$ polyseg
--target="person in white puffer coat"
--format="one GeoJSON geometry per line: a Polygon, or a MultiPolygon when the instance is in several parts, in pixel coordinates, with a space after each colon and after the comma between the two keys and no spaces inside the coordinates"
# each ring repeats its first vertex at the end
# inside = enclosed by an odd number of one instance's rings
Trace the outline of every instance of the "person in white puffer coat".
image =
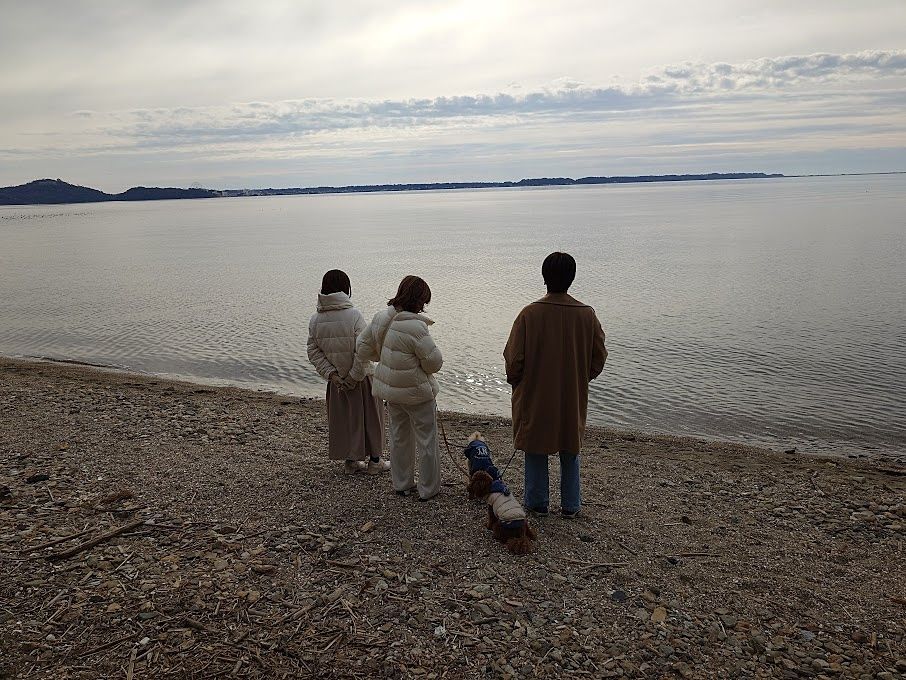
{"type": "Polygon", "coordinates": [[[352,473],[363,471],[373,474],[389,470],[389,462],[381,459],[384,435],[383,410],[380,399],[372,395],[371,362],[361,363],[358,367],[356,381],[349,380],[349,375],[356,362],[355,350],[357,337],[365,327],[363,315],[351,303],[351,284],[347,275],[340,270],[331,270],[324,275],[316,313],[310,318],[307,351],[309,359],[317,371],[328,382],[326,396],[329,439],[329,457],[333,460],[345,460],[345,472],[352,473]]]}
{"type": "Polygon", "coordinates": [[[378,313],[358,337],[356,348],[356,361],[349,375],[351,382],[364,379],[364,367],[371,361],[378,362],[374,371],[373,394],[387,402],[390,416],[391,447],[390,458],[393,487],[399,495],[409,495],[416,489],[420,500],[428,500],[439,492],[441,479],[437,437],[436,399],[439,389],[434,376],[442,366],[442,356],[427,328],[434,322],[421,313],[431,299],[431,292],[426,282],[417,276],[407,276],[401,282],[396,296],[388,302],[388,309],[378,313]],[[418,452],[418,481],[416,486],[415,475],[416,452],[418,452]]]}

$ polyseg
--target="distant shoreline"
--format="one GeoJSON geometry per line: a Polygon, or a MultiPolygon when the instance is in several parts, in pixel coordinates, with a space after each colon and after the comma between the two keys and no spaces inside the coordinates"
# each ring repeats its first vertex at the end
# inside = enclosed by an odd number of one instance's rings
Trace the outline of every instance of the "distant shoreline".
{"type": "Polygon", "coordinates": [[[883,171],[879,172],[862,172],[840,173],[816,173],[808,174],[784,175],[785,178],[796,178],[819,177],[836,177],[859,176],[897,175],[906,174],[906,171],[883,171]]]}
{"type": "Polygon", "coordinates": [[[551,187],[620,184],[634,184],[729,180],[896,175],[906,174],[906,170],[905,171],[865,172],[787,175],[780,173],[747,172],[618,176],[592,176],[576,179],[565,177],[528,178],[515,181],[483,182],[443,182],[306,187],[214,190],[198,188],[183,189],[178,188],[134,187],[118,194],[110,194],[91,188],[70,184],[61,180],[44,179],[13,187],[0,187],[0,205],[58,205],[126,201],[176,200],[268,196],[435,191],[475,189],[551,187]]]}
{"type": "Polygon", "coordinates": [[[624,176],[592,176],[576,179],[565,177],[528,178],[515,181],[483,182],[443,182],[334,186],[307,187],[276,189],[272,188],[260,189],[238,189],[224,190],[220,193],[225,197],[322,194],[341,193],[369,193],[498,188],[510,188],[618,184],[651,183],[691,181],[705,181],[747,179],[770,179],[785,178],[783,174],[771,173],[735,172],[727,173],[677,174],[624,176]]]}

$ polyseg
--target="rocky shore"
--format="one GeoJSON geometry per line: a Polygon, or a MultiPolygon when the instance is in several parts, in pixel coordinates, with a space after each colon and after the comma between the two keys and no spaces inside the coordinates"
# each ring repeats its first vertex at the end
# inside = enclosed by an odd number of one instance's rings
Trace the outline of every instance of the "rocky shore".
{"type": "MultiPolygon", "coordinates": [[[[895,463],[807,457],[726,444],[590,429],[582,462],[584,509],[579,519],[539,518],[537,550],[528,557],[511,556],[483,528],[484,508],[466,498],[460,471],[442,450],[442,494],[426,504],[393,495],[388,476],[342,475],[342,466],[327,460],[324,402],[67,366],[2,359],[0,363],[0,678],[418,677],[899,678],[906,674],[906,469],[895,463]]],[[[443,414],[454,457],[473,428],[484,431],[501,466],[510,457],[510,429],[506,419],[443,414]]],[[[517,454],[505,477],[521,498],[523,463],[517,454]]]]}

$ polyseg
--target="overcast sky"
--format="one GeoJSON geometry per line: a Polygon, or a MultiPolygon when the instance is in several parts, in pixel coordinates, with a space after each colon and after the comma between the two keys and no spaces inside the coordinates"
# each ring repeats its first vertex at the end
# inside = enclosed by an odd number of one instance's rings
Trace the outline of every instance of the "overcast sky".
{"type": "Polygon", "coordinates": [[[905,0],[691,1],[634,0],[337,2],[199,0],[99,1],[0,0],[0,185],[19,184],[38,177],[52,177],[113,191],[140,184],[237,188],[569,176],[744,170],[793,173],[906,170],[906,4],[905,0]]]}

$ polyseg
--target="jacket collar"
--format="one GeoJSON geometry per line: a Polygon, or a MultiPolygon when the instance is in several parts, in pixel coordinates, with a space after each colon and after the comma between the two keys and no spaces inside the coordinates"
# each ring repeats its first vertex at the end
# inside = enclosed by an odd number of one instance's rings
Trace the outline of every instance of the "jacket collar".
{"type": "Polygon", "coordinates": [[[391,315],[392,320],[405,320],[416,319],[421,321],[430,326],[434,324],[433,320],[423,314],[418,314],[407,311],[398,311],[393,307],[389,307],[388,309],[392,310],[391,315]]]}
{"type": "Polygon", "coordinates": [[[580,307],[585,307],[587,306],[566,293],[549,293],[535,302],[538,304],[547,304],[563,306],[580,307]]]}
{"type": "Polygon", "coordinates": [[[329,294],[318,294],[317,311],[320,312],[350,308],[353,306],[349,296],[342,292],[337,292],[329,294]]]}

